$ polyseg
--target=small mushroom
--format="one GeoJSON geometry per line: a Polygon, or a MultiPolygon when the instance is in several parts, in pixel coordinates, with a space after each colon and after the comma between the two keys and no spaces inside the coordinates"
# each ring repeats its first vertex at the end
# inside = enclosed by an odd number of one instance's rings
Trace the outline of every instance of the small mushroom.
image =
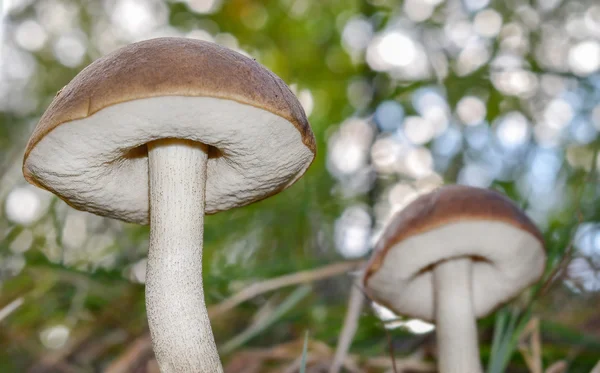
{"type": "Polygon", "coordinates": [[[545,250],[541,233],[525,214],[506,197],[494,191],[464,186],[446,186],[419,197],[394,217],[378,242],[363,277],[363,284],[368,295],[375,301],[402,315],[419,318],[436,323],[440,373],[481,373],[477,336],[476,319],[487,315],[540,278],[545,267],[545,250]]]}
{"type": "Polygon", "coordinates": [[[151,225],[146,284],[146,303],[149,325],[156,356],[162,372],[221,372],[222,368],[215,344],[205,304],[202,279],[203,215],[249,204],[275,194],[290,186],[304,174],[315,156],[315,140],[301,105],[282,80],[252,59],[213,43],[183,38],[159,38],[129,45],[94,62],[78,74],[54,99],[32,134],[25,152],[23,167],[24,176],[31,183],[54,193],[74,208],[125,221],[151,225]]]}

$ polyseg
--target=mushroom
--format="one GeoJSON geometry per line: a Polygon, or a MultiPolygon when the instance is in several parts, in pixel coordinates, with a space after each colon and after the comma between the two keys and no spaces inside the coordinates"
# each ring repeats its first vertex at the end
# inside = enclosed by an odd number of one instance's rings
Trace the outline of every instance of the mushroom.
{"type": "Polygon", "coordinates": [[[146,307],[154,350],[162,372],[221,372],[222,368],[205,306],[202,278],[203,215],[246,205],[278,193],[291,185],[303,175],[315,157],[315,139],[300,103],[281,79],[253,60],[216,44],[185,38],[158,38],[129,45],[93,62],[59,92],[41,118],[26,147],[23,166],[24,177],[31,183],[54,193],[74,208],[125,221],[151,225],[146,284],[146,307]]]}
{"type": "Polygon", "coordinates": [[[400,314],[435,322],[438,345],[439,367],[441,373],[481,373],[478,347],[476,319],[487,315],[541,277],[545,264],[545,251],[542,235],[533,223],[506,197],[491,190],[462,186],[446,186],[418,198],[391,219],[378,242],[364,274],[363,283],[366,293],[375,301],[400,314]]]}

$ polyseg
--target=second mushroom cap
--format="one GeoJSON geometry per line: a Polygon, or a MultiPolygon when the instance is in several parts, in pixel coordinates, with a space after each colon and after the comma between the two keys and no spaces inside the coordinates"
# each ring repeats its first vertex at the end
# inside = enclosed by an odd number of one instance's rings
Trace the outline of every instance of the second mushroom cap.
{"type": "Polygon", "coordinates": [[[467,257],[472,259],[472,300],[475,316],[480,317],[487,315],[500,305],[517,295],[521,290],[535,282],[543,273],[545,262],[545,251],[541,233],[522,211],[516,208],[510,199],[494,191],[464,186],[446,186],[418,198],[393,218],[378,242],[363,278],[366,292],[376,301],[401,314],[431,321],[435,319],[435,300],[432,269],[438,263],[455,258],[467,257]]]}

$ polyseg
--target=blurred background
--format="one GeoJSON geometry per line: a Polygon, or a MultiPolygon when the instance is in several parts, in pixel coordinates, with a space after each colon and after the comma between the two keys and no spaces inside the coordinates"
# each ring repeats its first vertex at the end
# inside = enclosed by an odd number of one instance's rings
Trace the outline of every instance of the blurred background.
{"type": "MultiPolygon", "coordinates": [[[[27,138],[56,92],[90,62],[126,44],[160,36],[181,36],[213,41],[253,57],[287,81],[303,105],[318,141],[318,156],[307,174],[289,190],[257,204],[206,217],[204,267],[205,293],[212,312],[213,328],[227,372],[297,372],[307,330],[309,372],[328,372],[344,321],[353,277],[392,215],[419,195],[448,182],[494,188],[513,198],[543,230],[548,246],[548,266],[543,280],[515,301],[479,323],[482,359],[490,372],[541,372],[552,365],[559,372],[591,372],[600,357],[600,145],[600,4],[595,0],[274,0],[262,1],[246,0],[1,0],[0,48],[0,372],[157,372],[148,340],[144,301],[144,281],[149,229],[76,211],[50,194],[25,183],[20,169],[27,138]],[[271,288],[245,287],[271,279],[271,288]],[[291,274],[289,283],[276,279],[291,274]]],[[[348,372],[391,372],[390,349],[397,358],[397,371],[433,372],[436,355],[434,326],[420,321],[400,318],[384,308],[367,302],[361,313],[345,365],[348,372]]]]}

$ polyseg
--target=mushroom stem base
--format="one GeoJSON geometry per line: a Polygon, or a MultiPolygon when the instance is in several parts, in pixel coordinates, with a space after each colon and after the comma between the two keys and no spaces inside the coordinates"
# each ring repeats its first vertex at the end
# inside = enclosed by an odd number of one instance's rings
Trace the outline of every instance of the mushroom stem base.
{"type": "Polygon", "coordinates": [[[146,304],[149,326],[156,357],[162,373],[196,372],[209,373],[222,372],[222,367],[216,347],[204,299],[202,275],[202,261],[204,204],[208,150],[206,145],[185,140],[165,139],[148,144],[150,195],[150,237],[146,281],[146,304]]]}
{"type": "Polygon", "coordinates": [[[474,312],[472,297],[472,263],[470,258],[457,258],[440,263],[434,268],[436,328],[438,348],[438,364],[440,373],[481,373],[482,371],[479,354],[476,319],[474,312]]]}

